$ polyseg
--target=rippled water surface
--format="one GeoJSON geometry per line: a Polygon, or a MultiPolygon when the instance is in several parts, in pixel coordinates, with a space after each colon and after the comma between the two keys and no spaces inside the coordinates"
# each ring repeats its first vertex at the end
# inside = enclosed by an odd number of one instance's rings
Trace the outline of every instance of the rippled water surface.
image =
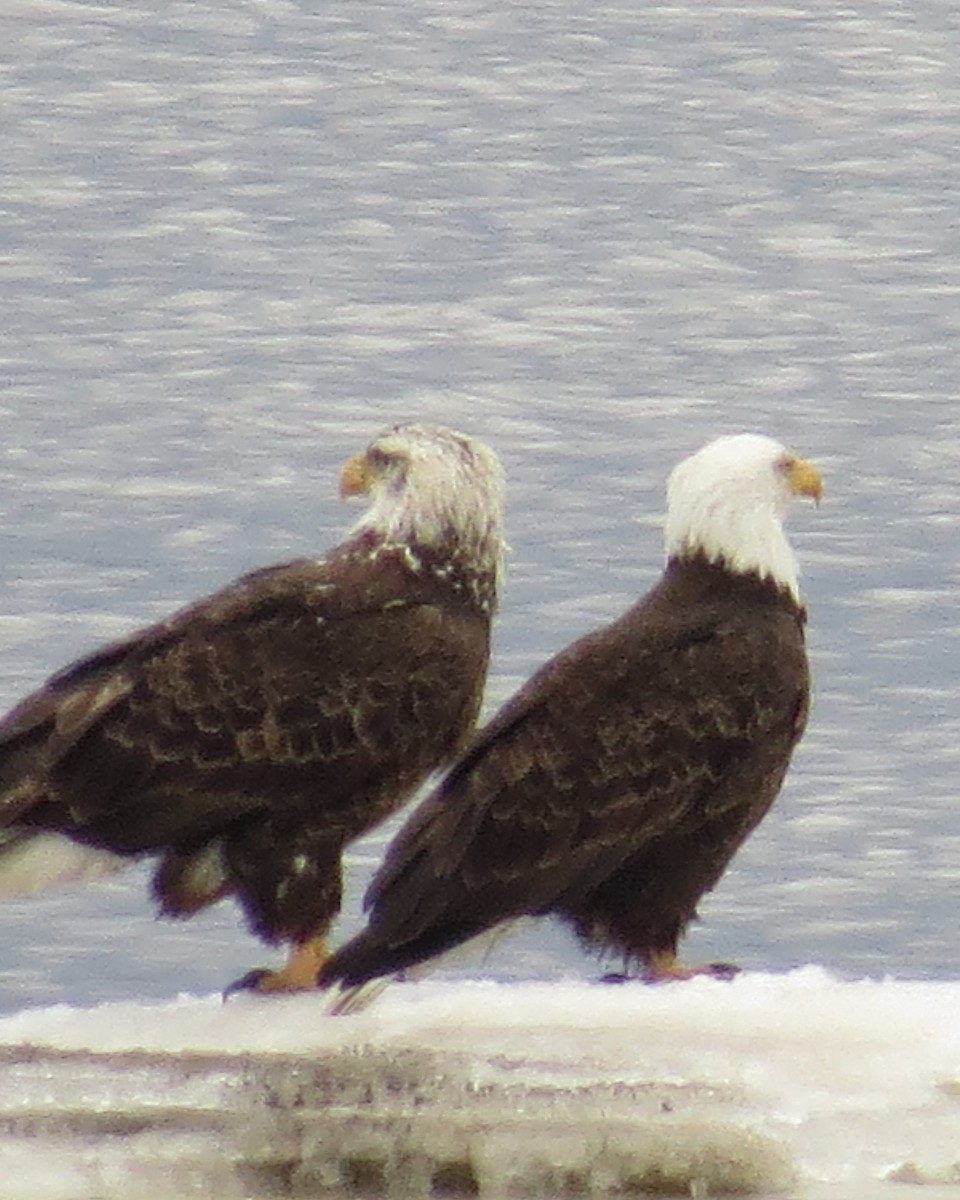
{"type": "MultiPolygon", "coordinates": [[[[823,468],[829,494],[822,509],[797,508],[790,529],[804,572],[817,695],[810,728],[779,803],[704,908],[689,953],[769,969],[816,961],[843,973],[953,979],[960,971],[955,892],[960,873],[957,628],[960,413],[955,395],[960,347],[960,19],[953,3],[777,4],[482,3],[476,0],[183,3],[12,1],[0,13],[3,103],[0,334],[0,700],[9,705],[64,662],[253,566],[327,548],[351,519],[334,500],[337,467],[385,423],[414,418],[446,422],[489,440],[508,469],[510,561],[488,698],[498,703],[550,653],[624,608],[659,572],[662,486],[671,463],[719,432],[754,428],[779,436],[823,468]]],[[[0,907],[0,1006],[211,991],[266,956],[228,905],[180,927],[153,922],[140,868],[107,884],[0,907]]],[[[597,972],[561,932],[540,926],[462,969],[537,976],[597,972]]],[[[385,834],[353,853],[347,928],[385,834]]]]}

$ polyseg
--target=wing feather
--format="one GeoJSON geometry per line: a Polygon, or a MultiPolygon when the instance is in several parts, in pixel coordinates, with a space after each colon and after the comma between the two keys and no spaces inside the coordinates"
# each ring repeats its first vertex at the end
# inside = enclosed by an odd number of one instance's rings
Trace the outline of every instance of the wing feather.
{"type": "Polygon", "coordinates": [[[780,680],[769,669],[782,612],[772,608],[770,623],[761,616],[750,627],[730,618],[729,610],[708,610],[674,623],[657,590],[616,623],[575,643],[536,674],[490,723],[433,796],[417,811],[396,839],[367,896],[376,941],[396,945],[423,939],[434,954],[441,943],[462,940],[464,929],[480,929],[521,914],[545,912],[589,892],[657,838],[692,832],[745,800],[736,787],[717,786],[753,755],[757,731],[778,720],[786,750],[797,739],[805,717],[805,665],[799,694],[784,706],[780,680]]]}
{"type": "MultiPolygon", "coordinates": [[[[217,594],[66,669],[14,710],[0,728],[0,784],[6,795],[1,821],[19,820],[33,805],[37,821],[72,830],[120,852],[138,852],[201,837],[216,826],[268,804],[273,809],[313,806],[323,796],[325,819],[334,827],[356,821],[355,798],[373,787],[373,806],[404,780],[383,780],[382,754],[405,762],[407,772],[424,773],[430,724],[453,730],[468,727],[479,700],[479,686],[451,689],[446,672],[471,658],[486,663],[486,623],[465,612],[461,621],[430,602],[429,589],[400,589],[381,561],[375,569],[335,555],[318,563],[308,560],[253,573],[217,594]]],[[[447,755],[457,749],[452,733],[447,755]]]]}

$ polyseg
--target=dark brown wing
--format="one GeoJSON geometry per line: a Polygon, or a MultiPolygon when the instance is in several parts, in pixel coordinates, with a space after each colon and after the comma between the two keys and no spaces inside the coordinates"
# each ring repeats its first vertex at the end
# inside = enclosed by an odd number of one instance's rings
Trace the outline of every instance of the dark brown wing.
{"type": "Polygon", "coordinates": [[[255,573],[163,622],[74,664],[13,710],[0,728],[0,821],[54,829],[121,853],[137,853],[201,841],[252,811],[309,813],[351,837],[390,811],[430,769],[453,754],[475,718],[487,657],[487,621],[471,610],[449,605],[424,581],[411,580],[401,563],[335,554],[320,562],[304,561],[255,573]]]}
{"type": "Polygon", "coordinates": [[[369,892],[370,926],[333,958],[323,979],[357,983],[430,957],[499,922],[519,915],[569,910],[644,849],[657,841],[731,818],[747,833],[771,801],[770,786],[758,792],[755,777],[774,779],[774,793],[806,716],[807,679],[800,613],[789,600],[760,585],[727,603],[679,596],[671,579],[615,624],[576,643],[546,666],[505,706],[447,778],[400,832],[369,892]]]}

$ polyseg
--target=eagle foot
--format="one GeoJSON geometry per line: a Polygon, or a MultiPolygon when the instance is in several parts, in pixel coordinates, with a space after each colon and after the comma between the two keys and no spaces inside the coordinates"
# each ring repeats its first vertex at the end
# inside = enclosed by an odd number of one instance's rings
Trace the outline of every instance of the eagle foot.
{"type": "Polygon", "coordinates": [[[267,992],[272,990],[266,982],[269,978],[277,973],[265,968],[257,968],[249,971],[239,978],[230,983],[222,992],[222,998],[225,1003],[233,995],[240,992],[267,992]]]}
{"type": "Polygon", "coordinates": [[[659,953],[650,956],[644,968],[634,975],[628,971],[612,972],[602,975],[598,982],[609,985],[620,985],[630,982],[638,982],[651,985],[685,980],[698,976],[706,976],[727,981],[732,980],[741,970],[736,964],[721,962],[692,966],[683,965],[673,954],[659,953]]]}
{"type": "Polygon", "coordinates": [[[736,977],[741,971],[740,966],[734,963],[724,962],[718,962],[709,964],[695,970],[695,974],[704,974],[721,980],[729,981],[736,977]]]}
{"type": "Polygon", "coordinates": [[[741,970],[736,964],[721,962],[691,966],[685,966],[675,959],[668,961],[651,961],[639,977],[646,984],[658,984],[686,980],[699,976],[705,976],[730,982],[741,970]]]}
{"type": "Polygon", "coordinates": [[[316,990],[319,971],[329,955],[324,938],[315,938],[302,943],[296,943],[291,946],[287,962],[281,970],[256,968],[249,971],[239,979],[230,984],[223,992],[224,1001],[237,992],[249,991],[266,995],[288,995],[316,990]]]}

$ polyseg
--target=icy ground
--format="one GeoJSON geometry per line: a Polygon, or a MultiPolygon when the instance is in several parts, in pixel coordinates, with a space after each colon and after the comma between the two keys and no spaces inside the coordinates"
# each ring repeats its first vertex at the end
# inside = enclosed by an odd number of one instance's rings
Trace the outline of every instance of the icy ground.
{"type": "Polygon", "coordinates": [[[705,1196],[725,1193],[857,1198],[956,1195],[960,1162],[960,983],[837,980],[818,967],[782,975],[744,974],[729,984],[706,979],[664,986],[426,981],[392,986],[367,1011],[341,1019],[326,1016],[319,998],[181,997],[163,1005],[112,1003],[85,1010],[64,1006],[21,1012],[0,1021],[0,1193],[7,1200],[110,1200],[124,1198],[411,1195],[543,1196],[660,1193],[705,1196]]]}

